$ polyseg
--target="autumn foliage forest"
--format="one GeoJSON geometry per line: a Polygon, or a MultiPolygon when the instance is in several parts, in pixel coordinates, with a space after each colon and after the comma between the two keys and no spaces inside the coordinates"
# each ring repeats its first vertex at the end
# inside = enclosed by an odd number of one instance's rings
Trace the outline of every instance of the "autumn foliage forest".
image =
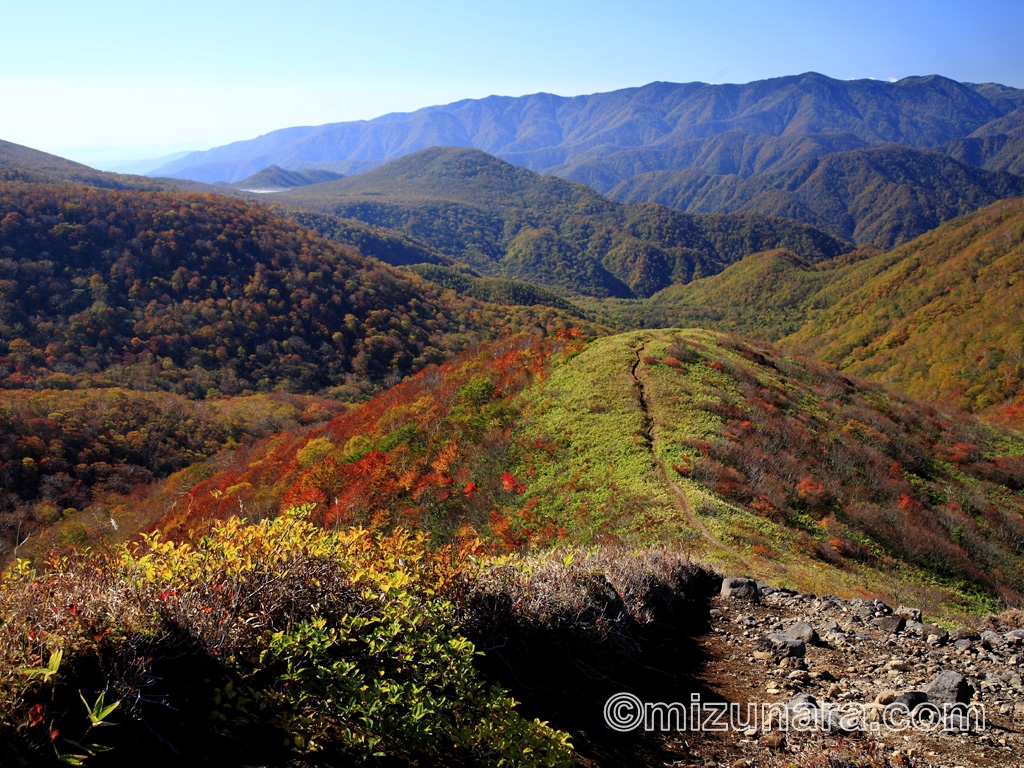
{"type": "Polygon", "coordinates": [[[202,396],[276,390],[306,392],[342,386],[342,396],[356,397],[372,385],[395,382],[471,342],[491,338],[504,331],[558,324],[557,313],[487,308],[471,300],[447,301],[436,287],[337,246],[257,205],[228,198],[8,183],[0,191],[0,288],[3,298],[0,332],[0,383],[9,388],[131,385],[202,396]]]}

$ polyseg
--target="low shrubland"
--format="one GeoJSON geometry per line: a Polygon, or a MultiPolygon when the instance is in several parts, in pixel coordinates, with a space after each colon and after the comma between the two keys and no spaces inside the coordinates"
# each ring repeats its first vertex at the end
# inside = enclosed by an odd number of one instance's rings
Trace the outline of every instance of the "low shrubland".
{"type": "Polygon", "coordinates": [[[311,764],[565,765],[574,759],[568,735],[523,711],[512,697],[520,688],[530,694],[538,660],[551,648],[553,660],[569,642],[587,647],[580,658],[612,665],[629,664],[657,621],[675,627],[714,585],[714,577],[669,549],[634,552],[565,551],[544,556],[489,558],[476,541],[433,546],[425,534],[355,528],[328,533],[312,524],[306,507],[254,524],[234,517],[189,542],[172,542],[155,535],[107,554],[84,554],[52,561],[39,573],[20,559],[0,581],[0,744],[3,764],[40,765],[59,761],[103,765],[134,764],[142,753],[154,765],[214,760],[226,765],[283,765],[299,757],[311,764]],[[507,649],[501,654],[480,656],[480,647],[507,649]]]}

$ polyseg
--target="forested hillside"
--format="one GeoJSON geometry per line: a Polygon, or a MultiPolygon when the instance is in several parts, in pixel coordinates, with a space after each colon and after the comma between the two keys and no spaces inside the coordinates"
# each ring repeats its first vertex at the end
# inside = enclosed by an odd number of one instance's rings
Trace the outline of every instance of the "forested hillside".
{"type": "Polygon", "coordinates": [[[125,541],[154,520],[140,515],[138,496],[152,482],[184,469],[200,478],[209,468],[203,461],[220,451],[300,425],[323,422],[347,408],[347,404],[331,398],[277,393],[244,397],[197,400],[164,392],[146,392],[106,387],[87,390],[0,390],[0,561],[36,549],[37,538],[54,525],[61,526],[61,535],[50,542],[62,547],[85,543],[89,538],[78,513],[93,504],[103,506],[103,532],[107,540],[125,541]]]}
{"type": "Polygon", "coordinates": [[[840,366],[843,370],[891,385],[914,396],[947,401],[973,411],[1020,405],[1024,390],[1024,285],[1024,200],[1000,202],[967,217],[949,223],[892,252],[867,259],[849,268],[815,295],[822,311],[810,313],[808,323],[782,342],[840,366]]]}
{"type": "Polygon", "coordinates": [[[200,191],[216,191],[209,185],[188,180],[151,178],[144,176],[111,173],[97,170],[76,162],[20,145],[0,140],[0,181],[15,181],[81,185],[112,189],[156,190],[171,191],[186,189],[200,191]]]}
{"type": "Polygon", "coordinates": [[[554,310],[508,309],[464,299],[449,301],[438,287],[337,246],[258,205],[223,197],[119,191],[9,183],[0,187],[0,286],[3,299],[0,332],[0,383],[6,387],[72,387],[123,384],[154,387],[197,396],[276,390],[310,392],[338,386],[351,397],[380,384],[393,383],[462,347],[515,329],[536,328],[542,333],[567,321],[554,310]]]}
{"type": "Polygon", "coordinates": [[[668,285],[715,273],[749,253],[784,246],[813,261],[829,258],[849,249],[844,243],[806,225],[753,214],[732,216],[688,215],[655,205],[625,205],[603,198],[585,186],[535,174],[475,150],[436,148],[416,153],[364,174],[280,193],[273,198],[296,208],[317,210],[401,231],[473,266],[484,274],[532,282],[564,292],[600,296],[646,296],[668,285]]]}
{"type": "Polygon", "coordinates": [[[1024,352],[1020,290],[1024,233],[1024,200],[1002,201],[950,222],[890,252],[857,252],[814,265],[790,252],[776,251],[753,255],[711,277],[661,291],[646,302],[609,303],[593,309],[608,322],[618,325],[688,325],[721,329],[775,341],[911,395],[950,403],[998,422],[1024,427],[1024,395],[1021,360],[1024,352]]]}

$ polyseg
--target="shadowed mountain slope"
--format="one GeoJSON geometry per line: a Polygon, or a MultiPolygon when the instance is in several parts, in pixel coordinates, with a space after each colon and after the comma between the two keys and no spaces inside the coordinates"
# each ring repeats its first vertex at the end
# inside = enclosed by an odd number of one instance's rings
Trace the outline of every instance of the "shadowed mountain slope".
{"type": "Polygon", "coordinates": [[[1003,198],[1024,196],[1024,177],[967,166],[941,154],[892,145],[832,154],[807,161],[792,170],[743,178],[737,175],[709,175],[698,170],[647,172],[633,177],[610,190],[609,197],[627,202],[654,202],[689,212],[755,212],[799,220],[861,245],[888,248],[906,242],[946,221],[1003,198]]]}

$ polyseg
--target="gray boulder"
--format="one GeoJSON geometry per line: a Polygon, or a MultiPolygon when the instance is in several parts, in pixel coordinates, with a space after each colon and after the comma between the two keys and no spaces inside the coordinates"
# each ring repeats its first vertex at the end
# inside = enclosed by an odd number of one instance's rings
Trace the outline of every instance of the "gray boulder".
{"type": "Polygon", "coordinates": [[[934,638],[938,643],[945,643],[949,638],[948,632],[944,629],[935,625],[925,623],[920,625],[919,634],[927,640],[930,638],[934,638]]]}
{"type": "Polygon", "coordinates": [[[784,634],[791,638],[803,641],[808,644],[814,644],[818,642],[819,638],[818,634],[812,626],[806,622],[800,621],[789,628],[784,634]]]}
{"type": "Polygon", "coordinates": [[[987,643],[990,649],[995,646],[1000,646],[1005,644],[1005,639],[1001,634],[988,630],[986,630],[981,633],[981,639],[983,643],[987,643]]]}
{"type": "Polygon", "coordinates": [[[895,697],[891,706],[904,706],[908,711],[912,711],[918,706],[928,701],[928,696],[924,691],[911,690],[902,692],[895,697]]]}
{"type": "Polygon", "coordinates": [[[796,639],[780,633],[770,633],[759,640],[759,649],[770,653],[777,658],[802,658],[806,652],[806,643],[802,640],[796,639]]]}
{"type": "Polygon", "coordinates": [[[965,628],[958,628],[953,632],[952,637],[954,641],[965,640],[963,639],[974,641],[980,640],[981,636],[978,632],[965,628]]]}
{"type": "Polygon", "coordinates": [[[720,594],[724,597],[728,597],[748,600],[756,603],[760,602],[761,593],[755,581],[745,578],[725,578],[723,580],[720,594]]]}
{"type": "Polygon", "coordinates": [[[967,703],[971,701],[974,691],[972,687],[964,676],[952,670],[945,669],[940,672],[924,690],[930,702],[939,706],[948,704],[967,703]]]}
{"type": "Polygon", "coordinates": [[[875,618],[871,622],[872,625],[881,631],[890,634],[896,633],[902,631],[906,625],[906,620],[902,617],[898,615],[887,615],[875,618]]]}

